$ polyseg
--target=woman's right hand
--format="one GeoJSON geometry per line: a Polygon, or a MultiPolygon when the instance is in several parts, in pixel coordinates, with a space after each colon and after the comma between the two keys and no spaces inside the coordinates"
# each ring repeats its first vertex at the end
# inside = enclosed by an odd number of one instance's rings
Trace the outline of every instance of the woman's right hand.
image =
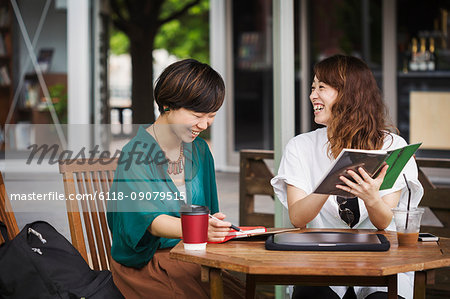
{"type": "Polygon", "coordinates": [[[220,220],[217,220],[213,218],[209,218],[208,237],[208,241],[211,242],[219,242],[223,241],[225,237],[230,231],[231,222],[224,221],[222,220],[226,218],[226,215],[222,213],[218,212],[213,215],[215,217],[220,220]]]}

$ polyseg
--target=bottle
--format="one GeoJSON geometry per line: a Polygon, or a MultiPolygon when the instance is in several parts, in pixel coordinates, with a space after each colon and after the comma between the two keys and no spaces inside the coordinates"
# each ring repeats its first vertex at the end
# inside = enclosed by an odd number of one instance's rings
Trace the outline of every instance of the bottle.
{"type": "Polygon", "coordinates": [[[442,49],[444,50],[447,49],[447,42],[448,34],[447,30],[448,22],[448,11],[445,9],[441,9],[441,13],[442,29],[441,48],[442,49]]]}
{"type": "Polygon", "coordinates": [[[409,62],[409,69],[412,71],[417,71],[419,67],[418,64],[417,58],[418,54],[417,51],[418,49],[417,40],[416,38],[412,38],[411,51],[411,58],[409,62]]]}
{"type": "Polygon", "coordinates": [[[399,52],[403,53],[402,58],[402,64],[401,68],[403,73],[408,73],[409,69],[409,62],[411,58],[411,46],[409,43],[406,47],[406,51],[404,44],[401,44],[399,48],[399,52]]]}
{"type": "Polygon", "coordinates": [[[429,57],[427,65],[427,69],[430,71],[435,71],[436,66],[435,59],[435,47],[434,38],[430,37],[429,40],[429,57]]]}
{"type": "Polygon", "coordinates": [[[420,71],[425,71],[427,70],[428,54],[426,50],[426,39],[423,37],[421,37],[420,40],[420,52],[418,56],[418,67],[420,71]]]}

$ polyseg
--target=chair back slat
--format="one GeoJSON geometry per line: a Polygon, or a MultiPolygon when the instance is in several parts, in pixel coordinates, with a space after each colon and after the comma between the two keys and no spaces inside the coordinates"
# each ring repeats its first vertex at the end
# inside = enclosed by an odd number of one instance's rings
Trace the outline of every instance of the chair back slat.
{"type": "MultiPolygon", "coordinates": [[[[111,256],[110,251],[111,253],[111,239],[108,228],[105,213],[106,209],[105,200],[101,200],[99,196],[96,200],[97,207],[101,225],[100,226],[103,239],[103,244],[105,245],[106,249],[105,249],[107,257],[108,265],[110,262],[111,256]]],[[[99,183],[99,172],[91,172],[91,177],[93,184],[94,189],[99,195],[101,192],[105,199],[106,199],[107,194],[105,194],[108,190],[104,192],[99,183]]]]}
{"type": "Polygon", "coordinates": [[[108,187],[108,191],[111,188],[112,182],[114,179],[114,171],[105,171],[105,180],[106,186],[108,187]]]}
{"type": "MultiPolygon", "coordinates": [[[[82,210],[83,218],[85,227],[86,235],[88,242],[94,270],[99,270],[100,266],[99,267],[98,257],[97,253],[96,246],[94,239],[93,225],[91,220],[89,208],[86,200],[79,200],[82,210]],[[94,248],[94,250],[91,249],[94,248]]],[[[83,172],[77,172],[76,174],[78,190],[78,194],[85,195],[86,191],[84,184],[83,172]]]]}
{"type": "Polygon", "coordinates": [[[108,178],[109,188],[111,187],[114,177],[114,171],[109,171],[107,172],[108,178]]]}
{"type": "Polygon", "coordinates": [[[94,192],[92,176],[91,177],[92,172],[83,173],[84,177],[84,181],[86,188],[87,194],[93,197],[88,199],[88,207],[90,214],[95,234],[93,236],[95,240],[97,246],[96,247],[100,261],[100,269],[98,270],[108,269],[107,260],[105,252],[105,247],[103,241],[102,234],[99,221],[98,209],[96,203],[97,199],[99,195],[98,192],[94,192]]]}
{"type": "MultiPolygon", "coordinates": [[[[19,231],[15,217],[12,209],[11,204],[6,192],[6,189],[1,171],[0,173],[0,220],[5,223],[5,224],[8,229],[8,237],[11,241],[19,232],[19,231]]],[[[4,241],[0,233],[0,244],[4,242],[4,241]]]]}
{"type": "Polygon", "coordinates": [[[109,192],[110,188],[110,185],[108,176],[107,172],[98,172],[98,173],[100,180],[101,187],[103,192],[109,192]]]}
{"type": "MultiPolygon", "coordinates": [[[[104,193],[104,194],[110,191],[110,186],[107,173],[103,172],[98,172],[98,176],[100,180],[100,187],[104,193]]],[[[106,211],[107,205],[107,201],[104,201],[102,206],[106,211]]],[[[108,196],[110,196],[109,194],[108,196]]]]}
{"type": "Polygon", "coordinates": [[[63,177],[63,181],[66,198],[66,204],[70,231],[71,233],[71,238],[73,246],[77,249],[86,261],[89,262],[85,243],[84,235],[80,213],[77,200],[71,200],[69,196],[73,194],[77,194],[75,184],[75,180],[73,172],[66,172],[62,173],[63,177]]]}
{"type": "Polygon", "coordinates": [[[77,248],[93,269],[97,270],[110,269],[111,249],[111,236],[107,224],[106,215],[107,201],[101,199],[100,193],[106,199],[112,183],[118,159],[94,159],[84,160],[81,159],[77,160],[66,160],[60,161],[60,171],[63,175],[65,192],[67,198],[71,194],[88,194],[93,197],[89,199],[67,201],[68,213],[73,245],[77,248]],[[68,179],[71,175],[72,179],[68,179]]]}

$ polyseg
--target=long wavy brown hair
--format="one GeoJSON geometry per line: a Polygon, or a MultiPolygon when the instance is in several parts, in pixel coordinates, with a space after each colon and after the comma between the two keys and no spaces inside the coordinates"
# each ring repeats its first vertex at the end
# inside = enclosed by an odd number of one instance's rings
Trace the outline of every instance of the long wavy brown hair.
{"type": "Polygon", "coordinates": [[[336,55],[325,59],[315,65],[314,72],[318,80],[329,85],[338,91],[338,95],[336,100],[331,109],[332,117],[328,124],[327,132],[329,143],[329,150],[332,156],[336,158],[344,148],[361,149],[381,149],[383,145],[385,135],[397,129],[387,120],[387,110],[381,97],[381,94],[374,77],[368,66],[361,60],[355,57],[340,55],[336,55]]]}

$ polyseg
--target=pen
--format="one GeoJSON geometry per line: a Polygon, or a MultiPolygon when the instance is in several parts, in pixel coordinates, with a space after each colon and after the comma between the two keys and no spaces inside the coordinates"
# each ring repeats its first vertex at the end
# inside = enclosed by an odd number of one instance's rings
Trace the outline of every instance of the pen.
{"type": "MultiPolygon", "coordinates": [[[[237,231],[241,231],[242,230],[238,227],[232,224],[231,224],[230,228],[231,228],[237,231]]],[[[209,217],[216,220],[223,221],[219,219],[210,214],[209,213],[209,217]]]]}

